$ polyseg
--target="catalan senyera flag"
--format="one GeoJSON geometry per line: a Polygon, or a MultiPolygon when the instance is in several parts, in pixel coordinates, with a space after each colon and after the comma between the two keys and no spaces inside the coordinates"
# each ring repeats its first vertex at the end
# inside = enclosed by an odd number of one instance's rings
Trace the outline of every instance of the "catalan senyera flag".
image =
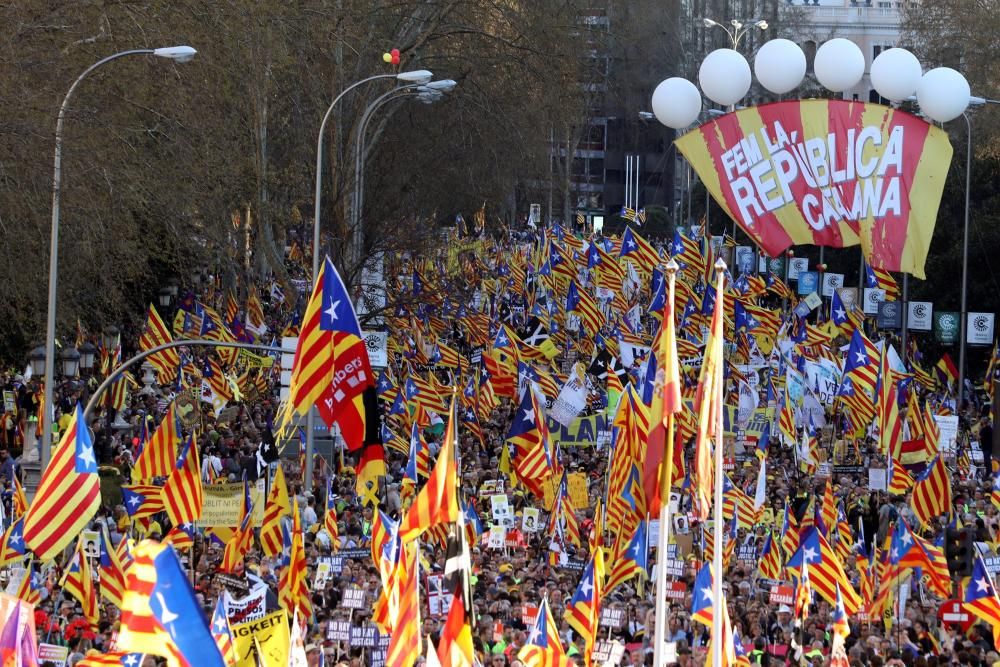
{"type": "Polygon", "coordinates": [[[336,506],[336,496],[333,491],[332,486],[333,475],[327,478],[326,493],[326,499],[324,517],[324,527],[330,537],[331,545],[331,550],[334,552],[338,551],[341,545],[337,521],[336,506]]]}
{"type": "Polygon", "coordinates": [[[177,526],[193,522],[201,517],[203,501],[203,491],[198,450],[193,434],[182,447],[174,468],[163,489],[162,495],[165,508],[172,525],[177,526]]]}
{"type": "Polygon", "coordinates": [[[769,256],[777,257],[790,246],[803,244],[845,247],[861,243],[866,262],[879,270],[904,271],[921,278],[953,149],[945,132],[908,113],[880,105],[846,100],[794,100],[750,107],[717,118],[680,137],[675,142],[720,205],[769,256]],[[825,149],[808,166],[797,156],[806,143],[821,142],[825,149]],[[834,158],[845,155],[855,156],[845,162],[834,158]],[[833,198],[823,195],[831,189],[837,193],[833,198]]]}
{"type": "Polygon", "coordinates": [[[876,405],[880,435],[879,442],[882,454],[891,456],[898,461],[901,457],[903,446],[902,420],[899,413],[897,384],[894,380],[889,364],[888,344],[885,344],[882,351],[879,368],[879,382],[876,393],[876,405]]]}
{"type": "Polygon", "coordinates": [[[101,503],[100,483],[92,441],[84,420],[82,407],[78,405],[67,429],[57,446],[52,451],[52,457],[44,471],[35,496],[25,516],[23,536],[26,545],[40,561],[50,560],[65,548],[91,520],[101,503]]]}
{"type": "Polygon", "coordinates": [[[0,542],[0,567],[16,561],[20,562],[26,554],[23,536],[23,525],[24,521],[23,518],[17,520],[8,527],[4,533],[0,542]]]}
{"type": "Polygon", "coordinates": [[[100,614],[97,594],[89,562],[83,548],[83,541],[82,537],[77,540],[77,547],[74,551],[70,564],[65,573],[61,582],[64,592],[70,594],[80,602],[84,616],[87,620],[92,631],[97,631],[100,614]]]}
{"type": "Polygon", "coordinates": [[[853,615],[861,607],[861,599],[847,578],[843,566],[825,537],[814,527],[802,529],[798,549],[789,559],[785,567],[797,570],[801,569],[803,564],[808,565],[811,588],[832,605],[836,604],[836,584],[840,586],[845,606],[849,614],[853,615]]]}
{"type": "Polygon", "coordinates": [[[430,527],[439,524],[457,521],[461,513],[458,501],[457,483],[458,479],[458,466],[456,458],[457,434],[456,397],[453,397],[448,413],[448,422],[437,460],[429,478],[400,522],[399,527],[399,538],[405,542],[414,540],[430,527]]]}
{"type": "Polygon", "coordinates": [[[695,445],[695,479],[696,485],[695,500],[695,511],[703,521],[708,517],[711,504],[713,483],[712,438],[718,439],[716,446],[721,446],[720,414],[723,409],[723,343],[724,275],[723,271],[718,271],[716,290],[717,295],[711,322],[709,337],[701,370],[696,401],[698,413],[698,426],[695,445]]]}
{"type": "MultiPolygon", "coordinates": [[[[139,346],[141,351],[145,352],[165,343],[172,342],[173,338],[169,330],[151,303],[148,309],[146,323],[139,340],[139,346]]],[[[179,352],[174,347],[151,354],[147,359],[155,368],[159,379],[163,384],[175,376],[180,360],[179,352]]]]}
{"type": "Polygon", "coordinates": [[[132,472],[133,482],[147,481],[157,477],[166,477],[170,475],[176,458],[177,445],[181,438],[181,427],[179,415],[175,412],[175,404],[172,402],[166,414],[151,438],[145,445],[137,460],[132,472]]]}
{"type": "Polygon", "coordinates": [[[888,271],[867,265],[865,266],[866,276],[866,287],[880,289],[885,291],[885,301],[897,301],[900,297],[900,289],[895,279],[888,271]]]}
{"type": "Polygon", "coordinates": [[[293,366],[288,402],[282,415],[282,428],[288,424],[293,412],[304,416],[315,404],[321,403],[320,412],[328,426],[338,423],[344,439],[351,451],[362,447],[365,433],[365,414],[362,395],[366,388],[373,387],[375,379],[372,373],[366,347],[351,299],[331,260],[327,257],[322,265],[304,314],[293,366]]]}
{"type": "Polygon", "coordinates": [[[164,510],[163,493],[163,487],[151,484],[122,485],[122,502],[130,518],[135,519],[140,519],[151,516],[164,510]]]}
{"type": "Polygon", "coordinates": [[[243,493],[241,505],[240,520],[235,532],[225,546],[222,560],[219,566],[219,571],[225,573],[234,573],[252,546],[253,540],[253,504],[249,485],[245,476],[243,482],[243,493]]]}
{"type": "MultiPolygon", "coordinates": [[[[668,265],[667,286],[667,296],[664,304],[659,341],[656,351],[657,373],[650,413],[650,425],[643,471],[643,485],[651,518],[658,518],[662,501],[661,495],[665,494],[675,480],[664,479],[668,447],[666,439],[674,437],[674,416],[683,409],[676,337],[675,312],[675,272],[668,265]]],[[[675,455],[679,454],[683,458],[682,448],[673,447],[675,455]]],[[[675,464],[673,478],[678,471],[675,464]]]]}
{"type": "Polygon", "coordinates": [[[214,640],[224,661],[228,665],[234,665],[237,661],[233,640],[232,632],[226,612],[223,596],[220,595],[214,610],[211,621],[211,633],[214,640]]]}
{"type": "Polygon", "coordinates": [[[167,659],[167,667],[225,667],[225,663],[212,636],[205,616],[174,550],[167,545],[144,539],[133,550],[133,561],[127,573],[127,586],[122,606],[121,623],[116,645],[118,650],[162,656],[167,659]]]}
{"type": "Polygon", "coordinates": [[[397,616],[393,621],[392,626],[394,628],[386,654],[386,667],[408,667],[415,664],[421,650],[420,629],[420,608],[418,596],[419,580],[419,559],[416,545],[408,544],[402,549],[399,588],[399,602],[397,616]]]}
{"type": "Polygon", "coordinates": [[[556,623],[549,606],[547,598],[543,598],[538,610],[533,626],[529,630],[526,641],[516,656],[524,663],[525,667],[570,667],[572,663],[566,654],[561,642],[556,623]]]}
{"type": "Polygon", "coordinates": [[[98,568],[100,591],[100,596],[116,607],[121,608],[123,600],[125,587],[125,569],[110,539],[105,525],[100,532],[100,547],[98,563],[98,568]]]}
{"type": "Polygon", "coordinates": [[[265,505],[262,528],[259,537],[262,548],[266,556],[273,558],[282,552],[282,541],[281,518],[291,513],[291,505],[282,467],[279,463],[274,475],[265,505]]]}
{"type": "Polygon", "coordinates": [[[572,599],[565,613],[565,620],[578,634],[584,638],[586,648],[585,653],[587,665],[591,663],[590,659],[598,634],[598,626],[600,618],[600,603],[603,596],[603,587],[605,575],[605,569],[603,555],[603,549],[599,549],[594,552],[591,560],[584,572],[572,599]]]}
{"type": "Polygon", "coordinates": [[[285,610],[293,614],[297,611],[304,620],[311,617],[312,612],[306,571],[307,567],[300,516],[296,498],[293,502],[293,524],[291,538],[291,545],[288,564],[284,569],[279,581],[279,599],[282,606],[285,610]]]}
{"type": "Polygon", "coordinates": [[[943,460],[939,454],[918,477],[915,482],[911,498],[911,507],[923,525],[930,525],[933,519],[943,514],[950,514],[952,507],[951,479],[943,460]]]}
{"type": "Polygon", "coordinates": [[[12,498],[12,513],[14,519],[22,517],[27,511],[29,505],[26,494],[20,481],[15,475],[14,482],[14,490],[12,498]]]}
{"type": "Polygon", "coordinates": [[[963,607],[991,626],[994,643],[1000,646],[1000,600],[991,578],[985,566],[982,556],[977,554],[972,574],[963,592],[963,607]]]}

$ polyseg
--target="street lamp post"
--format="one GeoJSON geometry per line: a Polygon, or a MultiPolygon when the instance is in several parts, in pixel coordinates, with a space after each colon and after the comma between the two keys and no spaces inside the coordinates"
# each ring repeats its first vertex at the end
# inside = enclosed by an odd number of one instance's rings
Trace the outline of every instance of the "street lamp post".
{"type": "Polygon", "coordinates": [[[355,230],[350,243],[354,249],[352,260],[357,261],[360,257],[363,238],[361,234],[360,220],[364,194],[363,184],[367,126],[376,110],[392,100],[407,96],[414,96],[430,104],[440,99],[443,93],[450,92],[457,84],[452,80],[431,81],[425,85],[412,84],[396,88],[378,97],[365,110],[360,121],[356,144],[354,201],[352,208],[352,223],[351,228],[355,230]]]}
{"type": "Polygon", "coordinates": [[[59,109],[55,136],[49,266],[45,351],[46,357],[44,385],[43,414],[38,417],[42,420],[42,438],[40,454],[40,465],[43,470],[49,459],[51,443],[53,386],[55,365],[56,307],[58,276],[58,246],[61,191],[61,168],[63,127],[65,114],[70,100],[78,85],[92,72],[108,62],[131,55],[151,55],[181,63],[191,61],[197,52],[191,46],[174,46],[152,49],[138,49],[123,51],[106,57],[91,65],[78,76],[69,89],[59,109]]]}
{"type": "MultiPolygon", "coordinates": [[[[927,116],[938,122],[947,122],[963,114],[971,102],[968,83],[961,74],[948,68],[938,68],[921,75],[921,66],[912,54],[902,49],[890,49],[880,54],[872,64],[870,76],[874,87],[881,96],[895,103],[903,100],[914,93],[927,116]]],[[[720,26],[729,36],[733,49],[718,49],[706,56],[699,69],[699,83],[706,97],[731,111],[749,90],[752,80],[749,64],[735,48],[751,27],[766,29],[766,21],[745,22],[734,20],[732,31],[712,20],[704,19],[707,27],[720,26]]],[[[774,95],[784,95],[799,86],[805,74],[806,60],[801,48],[789,40],[773,39],[761,46],[754,59],[754,73],[762,86],[774,95]]],[[[865,72],[865,58],[859,47],[849,40],[837,38],[825,42],[816,53],[814,69],[818,82],[832,92],[844,92],[859,84],[865,72]]],[[[676,130],[681,130],[696,122],[702,110],[702,94],[692,82],[680,77],[672,77],[661,82],[652,94],[652,112],[661,123],[676,130]]],[[[722,542],[721,438],[715,445],[715,557],[713,561],[713,600],[716,612],[713,618],[712,636],[721,638],[722,580],[721,546],[722,542]]],[[[658,596],[656,612],[654,665],[663,667],[664,659],[663,643],[666,611],[663,599],[658,596]]],[[[965,324],[965,276],[963,276],[962,313],[962,350],[960,362],[964,366],[965,324]]],[[[718,667],[722,664],[722,641],[713,643],[712,665],[718,667]]],[[[967,266],[968,202],[966,208],[966,229],[963,254],[967,266]]],[[[790,257],[794,252],[789,248],[785,253],[790,257]]],[[[967,167],[967,202],[969,176],[967,167]]],[[[971,122],[969,144],[971,148],[971,122]]]]}
{"type": "MultiPolygon", "coordinates": [[[[314,220],[312,254],[312,279],[314,283],[318,275],[320,259],[320,221],[321,205],[323,141],[326,125],[333,111],[342,98],[350,91],[368,82],[384,79],[395,79],[406,84],[423,84],[432,80],[433,74],[427,70],[415,70],[393,74],[375,75],[353,83],[338,94],[328,108],[321,122],[317,140],[314,203],[314,220]]],[[[306,489],[312,488],[315,419],[312,405],[306,414],[306,468],[303,474],[303,484],[306,489]]]]}

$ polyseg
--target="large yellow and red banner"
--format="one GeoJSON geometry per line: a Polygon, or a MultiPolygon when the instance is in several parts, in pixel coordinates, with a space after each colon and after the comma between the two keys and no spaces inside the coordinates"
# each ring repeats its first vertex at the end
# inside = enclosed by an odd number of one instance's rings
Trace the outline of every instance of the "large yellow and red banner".
{"type": "Polygon", "coordinates": [[[844,247],[861,243],[866,260],[874,268],[906,272],[921,278],[953,149],[945,132],[908,113],[880,105],[842,100],[797,100],[763,105],[728,113],[678,138],[676,143],[720,206],[771,256],[777,256],[792,245],[807,244],[844,247]]]}

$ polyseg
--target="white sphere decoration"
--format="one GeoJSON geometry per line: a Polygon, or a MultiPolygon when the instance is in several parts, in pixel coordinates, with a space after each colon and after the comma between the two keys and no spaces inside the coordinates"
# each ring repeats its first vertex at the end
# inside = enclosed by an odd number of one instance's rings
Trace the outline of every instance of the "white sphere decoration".
{"type": "Polygon", "coordinates": [[[947,122],[960,116],[967,108],[970,102],[971,94],[969,83],[963,75],[953,69],[945,67],[940,67],[929,71],[922,77],[916,91],[917,100],[922,112],[934,121],[947,122]]]}
{"type": "Polygon", "coordinates": [[[862,79],[865,69],[865,58],[859,47],[852,41],[842,38],[834,38],[822,44],[816,53],[814,64],[815,74],[820,83],[829,90],[835,92],[842,92],[857,85],[862,79]]]}
{"type": "Polygon", "coordinates": [[[922,70],[920,63],[916,57],[906,49],[898,48],[892,48],[882,52],[874,60],[871,66],[870,77],[873,87],[883,97],[893,102],[903,101],[914,94],[921,80],[922,70]]]}
{"type": "Polygon", "coordinates": [[[701,64],[699,72],[699,82],[703,91],[708,98],[723,106],[732,106],[741,100],[749,90],[751,82],[751,72],[750,67],[745,58],[735,50],[729,49],[717,49],[709,54],[701,64]]]}
{"type": "Polygon", "coordinates": [[[674,77],[663,80],[654,90],[651,103],[653,112],[659,122],[668,127],[679,129],[685,128],[697,121],[702,108],[702,97],[696,86],[688,80],[680,77],[674,77]]]}
{"type": "Polygon", "coordinates": [[[758,51],[754,61],[754,73],[761,84],[769,91],[776,94],[784,94],[796,88],[804,78],[807,64],[805,55],[800,47],[792,41],[780,38],[771,40],[762,45],[758,51]]]}

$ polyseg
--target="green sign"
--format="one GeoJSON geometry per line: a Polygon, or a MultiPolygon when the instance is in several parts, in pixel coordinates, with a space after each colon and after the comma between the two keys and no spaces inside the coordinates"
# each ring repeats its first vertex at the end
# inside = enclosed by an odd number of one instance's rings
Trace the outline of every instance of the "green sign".
{"type": "Polygon", "coordinates": [[[935,339],[939,342],[946,345],[952,345],[958,342],[960,331],[960,314],[956,312],[947,312],[935,311],[933,315],[933,327],[935,339]]]}

